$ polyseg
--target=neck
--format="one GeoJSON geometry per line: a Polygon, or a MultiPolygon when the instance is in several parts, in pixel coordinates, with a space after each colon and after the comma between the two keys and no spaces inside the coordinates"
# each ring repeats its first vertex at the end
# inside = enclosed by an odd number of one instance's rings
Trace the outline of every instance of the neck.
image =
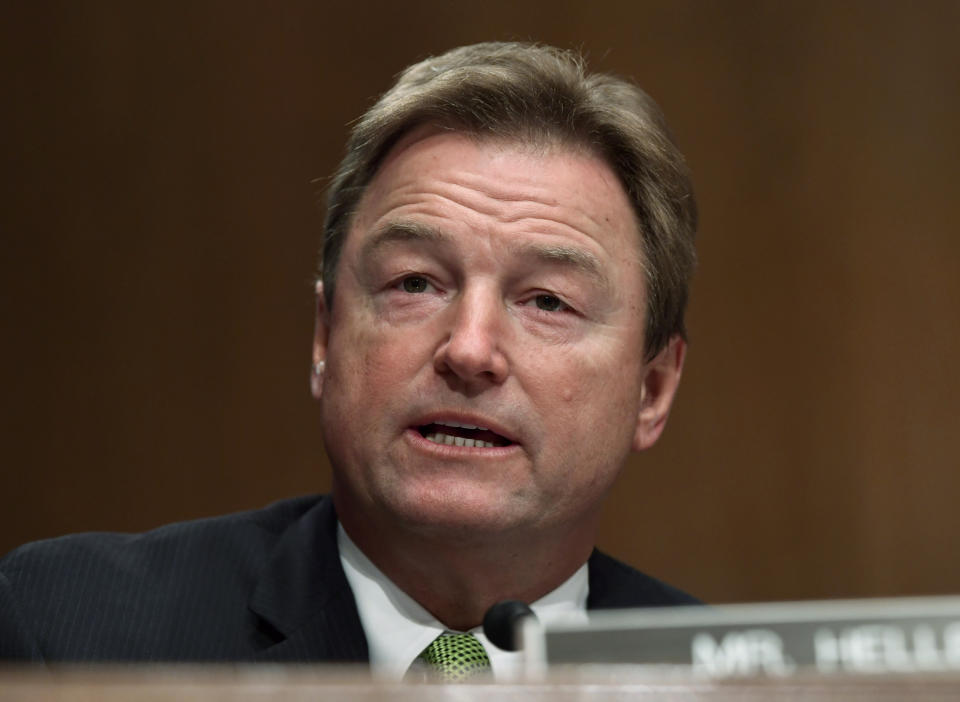
{"type": "Polygon", "coordinates": [[[451,630],[465,631],[481,624],[486,611],[495,603],[510,599],[531,603],[552,591],[569,578],[587,560],[593,547],[593,530],[579,529],[577,534],[546,534],[533,532],[488,534],[466,538],[453,536],[445,529],[440,537],[431,530],[382,525],[363,518],[357,519],[349,512],[339,513],[341,524],[359,549],[395,584],[451,630]]]}

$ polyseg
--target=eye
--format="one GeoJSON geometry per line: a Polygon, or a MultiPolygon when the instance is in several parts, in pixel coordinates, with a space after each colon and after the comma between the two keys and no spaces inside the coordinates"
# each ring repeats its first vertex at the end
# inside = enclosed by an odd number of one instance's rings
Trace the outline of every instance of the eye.
{"type": "Polygon", "coordinates": [[[427,279],[421,276],[406,276],[401,282],[401,287],[405,293],[421,293],[426,292],[430,284],[427,279]]]}
{"type": "Polygon", "coordinates": [[[540,294],[535,297],[535,303],[538,309],[545,311],[552,312],[559,311],[567,307],[565,303],[557,297],[549,294],[540,294]]]}

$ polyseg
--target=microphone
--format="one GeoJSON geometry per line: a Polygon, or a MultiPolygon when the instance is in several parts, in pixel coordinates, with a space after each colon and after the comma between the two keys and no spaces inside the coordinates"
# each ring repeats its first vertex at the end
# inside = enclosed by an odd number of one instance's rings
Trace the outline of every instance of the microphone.
{"type": "Polygon", "coordinates": [[[505,600],[497,603],[490,607],[483,618],[483,631],[488,640],[501,649],[509,651],[515,651],[520,649],[522,645],[519,634],[519,625],[522,619],[529,617],[537,617],[527,604],[516,600],[505,600]]]}

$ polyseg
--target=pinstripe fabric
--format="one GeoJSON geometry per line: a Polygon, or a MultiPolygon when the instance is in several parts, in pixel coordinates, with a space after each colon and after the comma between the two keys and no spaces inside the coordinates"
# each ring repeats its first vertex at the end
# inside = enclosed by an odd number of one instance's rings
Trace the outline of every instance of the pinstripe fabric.
{"type": "MultiPolygon", "coordinates": [[[[281,501],[262,510],[170,525],[142,534],[82,534],[28,544],[0,559],[0,660],[57,661],[271,661],[275,662],[368,661],[368,651],[354,599],[343,573],[336,544],[336,516],[330,498],[313,496],[281,501]]],[[[642,606],[696,603],[693,598],[596,551],[589,561],[590,591],[587,608],[642,606]]]]}
{"type": "Polygon", "coordinates": [[[588,561],[589,592],[586,606],[588,610],[668,606],[697,605],[703,604],[700,600],[674,587],[635,569],[595,549],[588,561]]]}
{"type": "Polygon", "coordinates": [[[63,661],[314,661],[318,660],[367,661],[366,644],[353,598],[341,569],[335,538],[336,519],[330,499],[314,497],[283,501],[259,511],[166,526],[141,535],[82,534],[36,543],[19,548],[0,561],[0,659],[63,661]]]}

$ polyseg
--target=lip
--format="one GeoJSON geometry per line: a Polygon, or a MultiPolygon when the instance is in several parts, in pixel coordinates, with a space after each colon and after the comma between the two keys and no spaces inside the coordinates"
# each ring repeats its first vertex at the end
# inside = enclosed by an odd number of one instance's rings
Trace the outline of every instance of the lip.
{"type": "MultiPolygon", "coordinates": [[[[403,437],[418,450],[432,455],[447,458],[478,458],[501,459],[521,451],[521,446],[515,442],[507,446],[481,447],[470,447],[435,443],[422,436],[415,426],[410,426],[403,433],[403,437]]],[[[462,423],[472,423],[466,419],[462,423]]],[[[486,427],[492,430],[492,427],[486,427]]]]}
{"type": "MultiPolygon", "coordinates": [[[[508,448],[522,444],[517,436],[494,420],[480,415],[456,412],[435,412],[416,418],[407,429],[419,434],[416,428],[430,424],[441,424],[448,423],[467,424],[487,429],[501,436],[511,442],[510,446],[496,448],[508,448]]],[[[481,449],[479,451],[490,451],[491,449],[481,449]]]]}

